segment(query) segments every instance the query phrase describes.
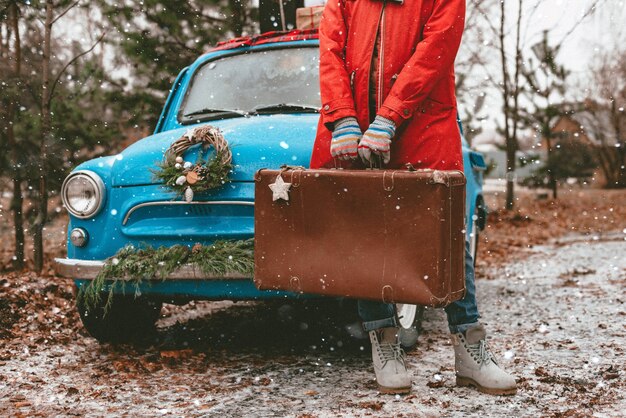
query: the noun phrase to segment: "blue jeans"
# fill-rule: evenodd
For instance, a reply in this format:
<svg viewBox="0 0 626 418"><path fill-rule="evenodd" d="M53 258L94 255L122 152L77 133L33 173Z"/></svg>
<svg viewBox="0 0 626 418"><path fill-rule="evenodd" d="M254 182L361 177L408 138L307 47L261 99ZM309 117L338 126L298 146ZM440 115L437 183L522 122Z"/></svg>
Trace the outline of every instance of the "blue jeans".
<svg viewBox="0 0 626 418"><path fill-rule="evenodd" d="M466 293L463 299L453 302L444 309L447 315L449 329L451 333L465 332L465 331L478 323L479 316L476 299L474 266L472 257L469 251L469 244L466 240L465 249L465 277ZM358 312L363 322L363 326L366 331L369 331L381 328L398 326L396 315L395 305L381 302L362 300L358 300Z"/></svg>

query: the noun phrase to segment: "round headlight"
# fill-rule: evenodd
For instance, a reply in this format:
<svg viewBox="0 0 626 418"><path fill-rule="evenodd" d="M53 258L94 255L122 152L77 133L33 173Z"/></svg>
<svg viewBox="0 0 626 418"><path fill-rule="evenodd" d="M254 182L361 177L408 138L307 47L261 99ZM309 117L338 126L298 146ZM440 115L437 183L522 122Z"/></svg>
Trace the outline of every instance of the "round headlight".
<svg viewBox="0 0 626 418"><path fill-rule="evenodd" d="M105 187L103 182L99 176L93 172L85 170L82 170L71 173L65 180L62 187L62 199L64 204L70 213L75 216L82 219L91 217L95 215L99 212L103 205L105 197Z"/></svg>

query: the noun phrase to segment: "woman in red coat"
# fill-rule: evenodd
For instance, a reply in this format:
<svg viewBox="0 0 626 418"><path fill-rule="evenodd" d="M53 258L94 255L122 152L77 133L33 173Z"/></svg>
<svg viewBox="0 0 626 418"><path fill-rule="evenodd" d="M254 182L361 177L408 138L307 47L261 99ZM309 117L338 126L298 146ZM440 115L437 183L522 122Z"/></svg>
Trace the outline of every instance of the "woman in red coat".
<svg viewBox="0 0 626 418"><path fill-rule="evenodd" d="M387 168L400 168L411 162L415 168L462 169L462 158L458 127L456 123L456 105L453 63L459 46L464 25L465 0L434 1L430 0L408 0L404 3L372 0L330 0L325 8L320 29L320 76L322 103L322 115L311 162L312 167L335 167L330 150L331 134L335 122L346 117L355 117L363 133L377 114L393 122L397 130L391 145L391 157Z"/></svg>
<svg viewBox="0 0 626 418"><path fill-rule="evenodd" d="M385 168L403 168L410 163L413 167L449 170L462 170L461 140L456 120L456 105L454 75L454 62L464 28L465 0L330 0L325 7L320 27L320 76L322 111L310 166L314 168L332 167L363 168L382 162ZM475 294L473 260L466 248L466 297L445 307L454 345L457 385L474 386L483 392L495 394L512 394L516 392L515 379L499 367L486 347L486 331L480 323ZM398 340L398 328L394 305L379 302L359 301L359 313L370 336L375 373L381 391L392 393L409 392L411 385L404 354Z"/></svg>

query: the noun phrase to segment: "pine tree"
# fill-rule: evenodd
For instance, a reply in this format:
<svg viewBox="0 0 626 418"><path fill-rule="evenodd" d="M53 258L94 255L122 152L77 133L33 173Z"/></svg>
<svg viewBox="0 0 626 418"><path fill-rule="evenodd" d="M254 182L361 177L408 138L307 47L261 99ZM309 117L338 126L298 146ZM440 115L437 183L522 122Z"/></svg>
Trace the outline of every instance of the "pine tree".
<svg viewBox="0 0 626 418"><path fill-rule="evenodd" d="M96 153L109 153L121 139L118 120L123 120L121 107L111 99L121 87L110 81L102 67L102 60L84 53L91 51L80 45L67 45L50 35L48 54L41 54L42 46L46 43L41 24L45 19L45 5L40 2L8 2L9 9L0 9L1 40L0 83L4 88L0 89L0 141L7 151L0 156L1 174L10 176L13 187L12 208L15 240L14 268L22 268L24 259L24 223L29 222L28 230L34 231L35 257L35 269L40 271L44 261L43 234L48 217L47 209L48 197L57 194L65 177L73 167L83 160L94 157ZM56 8L53 15L57 17L76 3L65 1L53 4ZM43 64L47 56L49 72L48 89L43 88ZM46 135L42 135L44 113L48 115ZM25 209L23 201L36 202L36 206Z"/></svg>
<svg viewBox="0 0 626 418"><path fill-rule="evenodd" d="M119 65L130 64L131 70L128 82L132 87L132 93L125 92L119 99L125 101L128 110L133 112L132 123L153 127L159 115L167 94L177 74L218 41L255 32L255 26L253 22L256 12L251 6L249 0L230 1L220 0L192 0L188 1L168 0L146 0L141 2L100 0L104 13L116 36L111 36L112 42L120 48Z"/></svg>
<svg viewBox="0 0 626 418"><path fill-rule="evenodd" d="M544 141L547 154L545 166L543 170L547 175L549 188L552 190L553 198L557 199L557 180L568 177L564 158L554 157L558 149L558 135L552 129L556 121L566 113L568 105L562 101L566 86L566 80L568 73L565 68L557 63L556 58L560 47L549 46L548 33L544 32L543 40L533 47L533 52L539 61L535 62L531 59L527 68L522 71L529 87L526 92L529 99L534 105L534 110L530 112L524 112L523 116L527 124L536 131L537 135ZM569 152L580 148L567 147Z"/></svg>

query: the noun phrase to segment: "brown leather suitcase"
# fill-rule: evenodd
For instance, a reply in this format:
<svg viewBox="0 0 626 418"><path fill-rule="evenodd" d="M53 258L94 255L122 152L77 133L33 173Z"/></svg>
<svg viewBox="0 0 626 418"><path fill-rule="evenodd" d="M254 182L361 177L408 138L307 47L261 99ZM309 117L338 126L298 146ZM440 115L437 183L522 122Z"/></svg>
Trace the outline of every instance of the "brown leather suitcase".
<svg viewBox="0 0 626 418"><path fill-rule="evenodd" d="M286 290L295 292L441 307L462 298L465 291L464 268L465 232L464 224L465 202L465 178L461 171L405 170L308 170L296 168L283 170L260 170L255 176L255 283L259 289Z"/></svg>

